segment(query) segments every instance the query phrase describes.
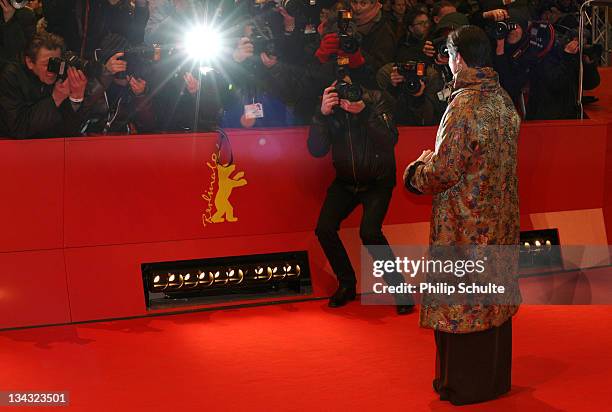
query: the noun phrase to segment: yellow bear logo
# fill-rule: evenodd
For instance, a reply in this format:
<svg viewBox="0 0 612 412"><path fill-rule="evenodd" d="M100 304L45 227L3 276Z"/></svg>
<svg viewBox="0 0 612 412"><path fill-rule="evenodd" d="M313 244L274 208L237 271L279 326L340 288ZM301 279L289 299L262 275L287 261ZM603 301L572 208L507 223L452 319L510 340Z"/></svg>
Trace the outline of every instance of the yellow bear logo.
<svg viewBox="0 0 612 412"><path fill-rule="evenodd" d="M207 162L208 167L212 170L211 177L211 182L208 191L201 197L208 202L208 207L203 215L203 225L206 226L206 223L237 222L238 218L234 216L234 209L229 200L229 198L234 188L247 185L247 181L244 177L244 172L241 171L232 176L232 173L236 170L236 165L223 166L216 162L216 156L213 154L213 164ZM214 204L216 211L212 215L212 197L214 195ZM214 193L214 182L217 181L218 190Z"/></svg>

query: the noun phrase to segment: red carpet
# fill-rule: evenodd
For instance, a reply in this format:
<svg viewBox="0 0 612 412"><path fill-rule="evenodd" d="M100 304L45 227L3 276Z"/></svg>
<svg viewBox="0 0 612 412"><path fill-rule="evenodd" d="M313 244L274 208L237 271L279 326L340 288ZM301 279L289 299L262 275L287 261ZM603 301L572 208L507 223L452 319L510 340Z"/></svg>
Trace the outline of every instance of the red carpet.
<svg viewBox="0 0 612 412"><path fill-rule="evenodd" d="M363 307L355 303L338 310L327 309L325 300L312 302L100 323L0 332L0 390L69 390L70 408L14 408L20 410L136 411L180 411L347 410L408 411L449 410L456 408L437 399L431 387L434 363L434 345L431 331L417 328L417 314L399 318L390 307ZM523 306L514 321L513 391L495 402L460 408L467 411L609 411L612 400L610 371L612 367L612 306Z"/></svg>

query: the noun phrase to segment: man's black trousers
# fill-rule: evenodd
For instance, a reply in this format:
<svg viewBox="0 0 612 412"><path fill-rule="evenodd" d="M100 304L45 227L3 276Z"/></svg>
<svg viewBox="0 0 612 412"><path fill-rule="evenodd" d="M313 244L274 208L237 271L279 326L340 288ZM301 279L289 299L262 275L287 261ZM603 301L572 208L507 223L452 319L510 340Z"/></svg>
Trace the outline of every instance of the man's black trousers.
<svg viewBox="0 0 612 412"><path fill-rule="evenodd" d="M327 195L322 207L315 232L326 256L341 286L354 287L356 283L355 272L342 242L338 234L341 222L359 205L363 205L363 214L360 226L360 238L374 260L395 260L395 257L382 230L382 225L390 203L393 187L389 186L372 186L364 191L355 192L335 180L328 190ZM398 273L387 273L383 277L387 284L397 286L404 282L403 276Z"/></svg>

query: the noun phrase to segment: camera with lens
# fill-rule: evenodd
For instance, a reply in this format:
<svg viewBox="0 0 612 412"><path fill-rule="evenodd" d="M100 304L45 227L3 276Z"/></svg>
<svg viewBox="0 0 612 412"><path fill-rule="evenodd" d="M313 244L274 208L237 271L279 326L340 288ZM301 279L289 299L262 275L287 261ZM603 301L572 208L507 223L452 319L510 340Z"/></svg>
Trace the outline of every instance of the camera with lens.
<svg viewBox="0 0 612 412"><path fill-rule="evenodd" d="M276 44L274 36L269 26L265 26L258 28L254 28L250 40L253 45L254 49L254 55L257 56L263 52L270 56L278 56L278 48Z"/></svg>
<svg viewBox="0 0 612 412"><path fill-rule="evenodd" d="M448 58L449 56L447 42L447 37L446 35L434 39L431 41L436 52L436 56L434 56L434 60L435 59L437 55Z"/></svg>
<svg viewBox="0 0 612 412"><path fill-rule="evenodd" d="M406 79L400 85L402 93L413 95L417 93L421 88L421 81L425 81L426 71L426 64L422 62L409 61L405 63L395 63L394 67L396 68L398 73Z"/></svg>
<svg viewBox="0 0 612 412"><path fill-rule="evenodd" d="M336 91L340 99L344 99L352 102L356 102L362 100L363 94L361 86L355 83L348 83L345 79L349 74L348 65L349 61L348 57L342 56L338 56L336 62L336 76L337 82L335 86Z"/></svg>
<svg viewBox="0 0 612 412"><path fill-rule="evenodd" d="M487 30L489 36L497 40L505 39L510 31L518 29L518 25L516 22L509 20L504 20L502 21L498 21L490 25Z"/></svg>
<svg viewBox="0 0 612 412"><path fill-rule="evenodd" d="M127 62L127 70L117 75L118 78L124 78L128 75L134 76L138 78L144 78L154 62L162 60L162 50L161 46L155 44L151 46L143 46L133 47L124 51L121 59Z"/></svg>
<svg viewBox="0 0 612 412"><path fill-rule="evenodd" d="M562 50L573 40L579 38L578 29L568 27L557 23L554 27L554 34L555 38L554 40L555 46ZM591 33L587 30L585 30L585 38L589 38Z"/></svg>
<svg viewBox="0 0 612 412"><path fill-rule="evenodd" d="M350 34L349 28L352 21L352 12L348 10L339 10L337 13L338 35L340 40L340 48L344 53L352 54L358 51L359 47L359 42L355 36L351 32Z"/></svg>
<svg viewBox="0 0 612 412"><path fill-rule="evenodd" d="M72 67L83 72L88 77L98 76L102 72L102 67L100 64L83 59L74 53L69 51L64 53L62 57L53 57L49 59L46 71L57 74L58 79L63 80L67 78L68 74L68 68Z"/></svg>
<svg viewBox="0 0 612 412"><path fill-rule="evenodd" d="M11 0L10 3L15 9L21 9L27 6L28 2L28 0Z"/></svg>
<svg viewBox="0 0 612 412"><path fill-rule="evenodd" d="M363 94L362 90L360 86L355 84L347 82L343 80L342 81L338 81L335 87L336 90L340 99L344 99L352 102L356 102L362 100Z"/></svg>
<svg viewBox="0 0 612 412"><path fill-rule="evenodd" d="M271 56L278 56L279 50L275 41L274 32L278 33L283 29L279 28L282 24L282 17L274 11L277 6L276 2L265 0L253 0L250 11L251 19L252 32L250 40L254 47L254 55L258 56L262 51Z"/></svg>

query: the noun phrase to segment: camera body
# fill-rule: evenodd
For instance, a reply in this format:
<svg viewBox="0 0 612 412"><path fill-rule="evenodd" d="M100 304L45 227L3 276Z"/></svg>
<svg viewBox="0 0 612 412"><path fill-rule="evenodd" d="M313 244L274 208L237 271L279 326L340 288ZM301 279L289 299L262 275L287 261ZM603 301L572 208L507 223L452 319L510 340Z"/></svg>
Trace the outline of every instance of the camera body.
<svg viewBox="0 0 612 412"><path fill-rule="evenodd" d="M397 73L405 78L405 81L401 83L401 91L406 94L414 95L421 89L421 81L424 81L426 76L426 64L423 62L409 61L404 63L395 63L394 67L397 68Z"/></svg>
<svg viewBox="0 0 612 412"><path fill-rule="evenodd" d="M348 57L342 56L338 56L336 62L336 78L337 82L335 88L339 98L354 102L362 100L363 94L361 86L355 83L348 83L345 79L349 74L348 65L349 61Z"/></svg>
<svg viewBox="0 0 612 412"><path fill-rule="evenodd" d="M271 56L278 56L279 50L276 43L274 34L273 27L278 29L280 23L279 19L283 20L278 13L274 11L278 3L265 0L254 0L250 12L253 30L251 35L250 40L254 47L254 54L258 55L263 52Z"/></svg>
<svg viewBox="0 0 612 412"><path fill-rule="evenodd" d="M356 102L362 100L363 94L361 87L357 84L349 83L343 80L337 82L335 88L338 95L340 99L344 99L350 102Z"/></svg>
<svg viewBox="0 0 612 412"><path fill-rule="evenodd" d="M273 38L268 37L261 33L254 33L251 37L251 42L253 45L253 55L257 56L262 53L265 53L269 56L274 56L278 55L276 44Z"/></svg>
<svg viewBox="0 0 612 412"><path fill-rule="evenodd" d="M152 63L162 60L162 49L159 45L155 44L151 46L145 46L133 47L124 51L121 59L127 62L127 70L117 75L117 77L122 78L126 77L128 74L140 78L144 78Z"/></svg>
<svg viewBox="0 0 612 412"><path fill-rule="evenodd" d="M72 67L83 72L88 77L97 76L101 71L101 66L94 62L90 62L69 51L64 53L62 57L57 58L57 57L50 58L47 67L48 72L57 74L58 80L63 80L67 78L68 74L68 68Z"/></svg>
<svg viewBox="0 0 612 412"><path fill-rule="evenodd" d="M359 42L357 38L351 33L349 33L349 27L352 20L352 12L348 10L340 10L337 12L338 32L338 36L340 40L340 49L344 52L348 54L353 54L359 50Z"/></svg>

